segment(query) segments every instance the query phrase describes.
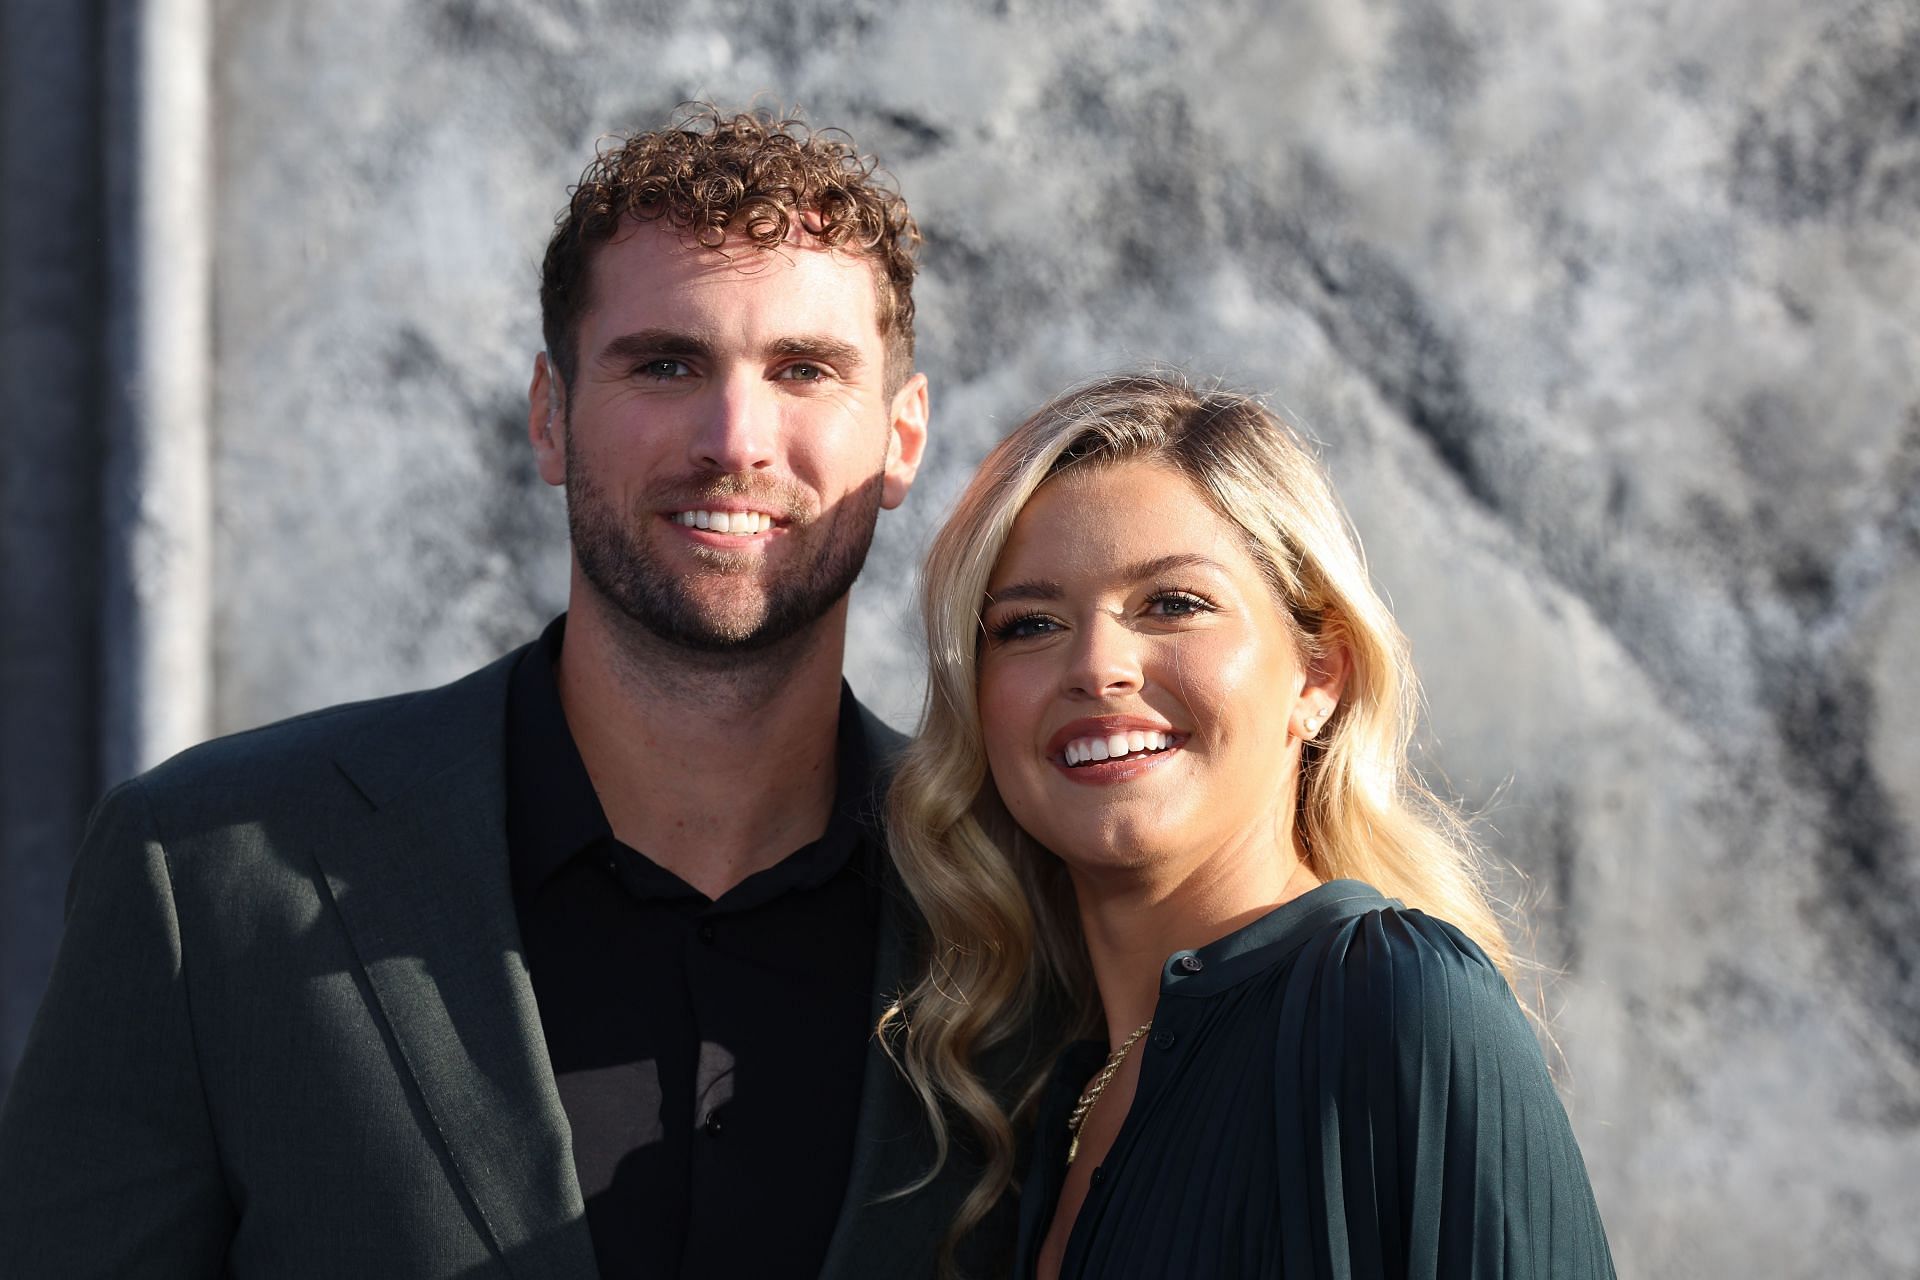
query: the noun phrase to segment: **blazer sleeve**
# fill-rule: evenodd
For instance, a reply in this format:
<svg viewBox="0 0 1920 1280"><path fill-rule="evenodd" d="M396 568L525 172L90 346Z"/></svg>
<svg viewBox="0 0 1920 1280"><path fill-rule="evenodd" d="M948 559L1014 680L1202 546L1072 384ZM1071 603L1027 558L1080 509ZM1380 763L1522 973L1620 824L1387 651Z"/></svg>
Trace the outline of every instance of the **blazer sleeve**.
<svg viewBox="0 0 1920 1280"><path fill-rule="evenodd" d="M49 985L0 1115L0 1276L216 1277L222 1270L234 1222L200 1078L183 965L188 964L175 912L168 858L139 781L110 792L91 819L68 891L66 926Z"/></svg>
<svg viewBox="0 0 1920 1280"><path fill-rule="evenodd" d="M1282 1048L1278 1099L1282 1149L1300 1152L1308 1195L1291 1232L1302 1274L1361 1277L1612 1280L1613 1266L1587 1173L1537 1040L1504 980L1480 950L1458 930L1417 911L1391 909L1367 913L1317 941L1294 975L1295 1044Z"/></svg>

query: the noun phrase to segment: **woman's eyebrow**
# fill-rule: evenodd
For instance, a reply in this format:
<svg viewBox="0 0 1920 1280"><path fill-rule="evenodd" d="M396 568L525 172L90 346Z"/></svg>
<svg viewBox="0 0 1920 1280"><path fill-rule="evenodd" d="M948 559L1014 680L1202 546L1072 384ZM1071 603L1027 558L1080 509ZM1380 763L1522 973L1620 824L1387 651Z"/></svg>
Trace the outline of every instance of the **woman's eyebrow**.
<svg viewBox="0 0 1920 1280"><path fill-rule="evenodd" d="M1201 568L1226 573L1225 566L1210 557L1195 553L1176 553L1137 563L1122 570L1121 577L1134 580L1153 577L1174 569L1185 568Z"/></svg>
<svg viewBox="0 0 1920 1280"><path fill-rule="evenodd" d="M1058 582L1047 580L1036 580L1012 584L986 593L984 602L989 605L1010 601L1023 600L1052 601L1061 598L1064 590Z"/></svg>
<svg viewBox="0 0 1920 1280"><path fill-rule="evenodd" d="M1175 569L1186 568L1200 568L1226 573L1225 567L1214 559L1197 553L1176 553L1139 562L1122 568L1116 575L1117 580L1132 582L1155 577ZM1065 590L1059 582L1051 580L1030 580L1011 584L986 593L984 604L989 605L1014 601L1051 601L1061 599Z"/></svg>

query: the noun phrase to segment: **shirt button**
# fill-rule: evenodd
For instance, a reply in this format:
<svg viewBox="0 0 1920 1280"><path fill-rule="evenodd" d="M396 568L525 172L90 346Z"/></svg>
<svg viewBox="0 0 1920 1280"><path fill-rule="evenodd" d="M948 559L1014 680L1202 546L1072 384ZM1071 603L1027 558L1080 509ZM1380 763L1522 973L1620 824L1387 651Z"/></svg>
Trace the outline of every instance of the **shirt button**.
<svg viewBox="0 0 1920 1280"><path fill-rule="evenodd" d="M717 1137L722 1134L724 1126L717 1110L708 1113L701 1127L704 1133L711 1137Z"/></svg>
<svg viewBox="0 0 1920 1280"><path fill-rule="evenodd" d="M1169 1049L1173 1046L1177 1038L1174 1032L1168 1031L1162 1031L1154 1034L1152 1040L1154 1047L1164 1050Z"/></svg>
<svg viewBox="0 0 1920 1280"><path fill-rule="evenodd" d="M1199 973L1204 967L1203 961L1197 955L1188 955L1180 958L1178 964L1181 969L1188 973Z"/></svg>
<svg viewBox="0 0 1920 1280"><path fill-rule="evenodd" d="M711 922L703 922L698 929L698 937L702 942L713 943L715 936L715 929Z"/></svg>

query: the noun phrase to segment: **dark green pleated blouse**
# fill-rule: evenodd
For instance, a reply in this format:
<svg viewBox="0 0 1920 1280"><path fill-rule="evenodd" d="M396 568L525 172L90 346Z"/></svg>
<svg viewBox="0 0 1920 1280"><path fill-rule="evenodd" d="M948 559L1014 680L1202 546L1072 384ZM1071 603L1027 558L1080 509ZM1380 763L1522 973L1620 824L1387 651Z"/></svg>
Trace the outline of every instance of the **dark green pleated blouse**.
<svg viewBox="0 0 1920 1280"><path fill-rule="evenodd" d="M1507 985L1481 951L1456 928L1398 904L1357 881L1334 880L1208 946L1169 957L1132 1107L1072 1229L1062 1280L1277 1277L1287 1280L1613 1276L1612 1263L1584 1166L1536 1040ZM1015 1277L1031 1278L1064 1181L1068 1112L1107 1052L1104 1043L1082 1042L1063 1054L1040 1107L1033 1162L1024 1186Z"/></svg>

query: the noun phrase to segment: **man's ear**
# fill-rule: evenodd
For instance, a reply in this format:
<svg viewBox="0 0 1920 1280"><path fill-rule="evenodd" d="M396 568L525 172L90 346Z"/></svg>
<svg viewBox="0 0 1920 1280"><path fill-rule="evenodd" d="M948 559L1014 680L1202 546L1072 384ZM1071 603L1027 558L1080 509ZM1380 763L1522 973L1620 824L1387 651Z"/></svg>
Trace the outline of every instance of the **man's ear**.
<svg viewBox="0 0 1920 1280"><path fill-rule="evenodd" d="M560 486L566 483L566 388L547 353L541 352L535 356L533 376L529 387L528 434L539 474L549 485Z"/></svg>
<svg viewBox="0 0 1920 1280"><path fill-rule="evenodd" d="M905 499L920 466L926 444L929 412L928 382L924 373L914 373L893 397L890 409L890 431L885 465L881 505L887 509L897 508Z"/></svg>

